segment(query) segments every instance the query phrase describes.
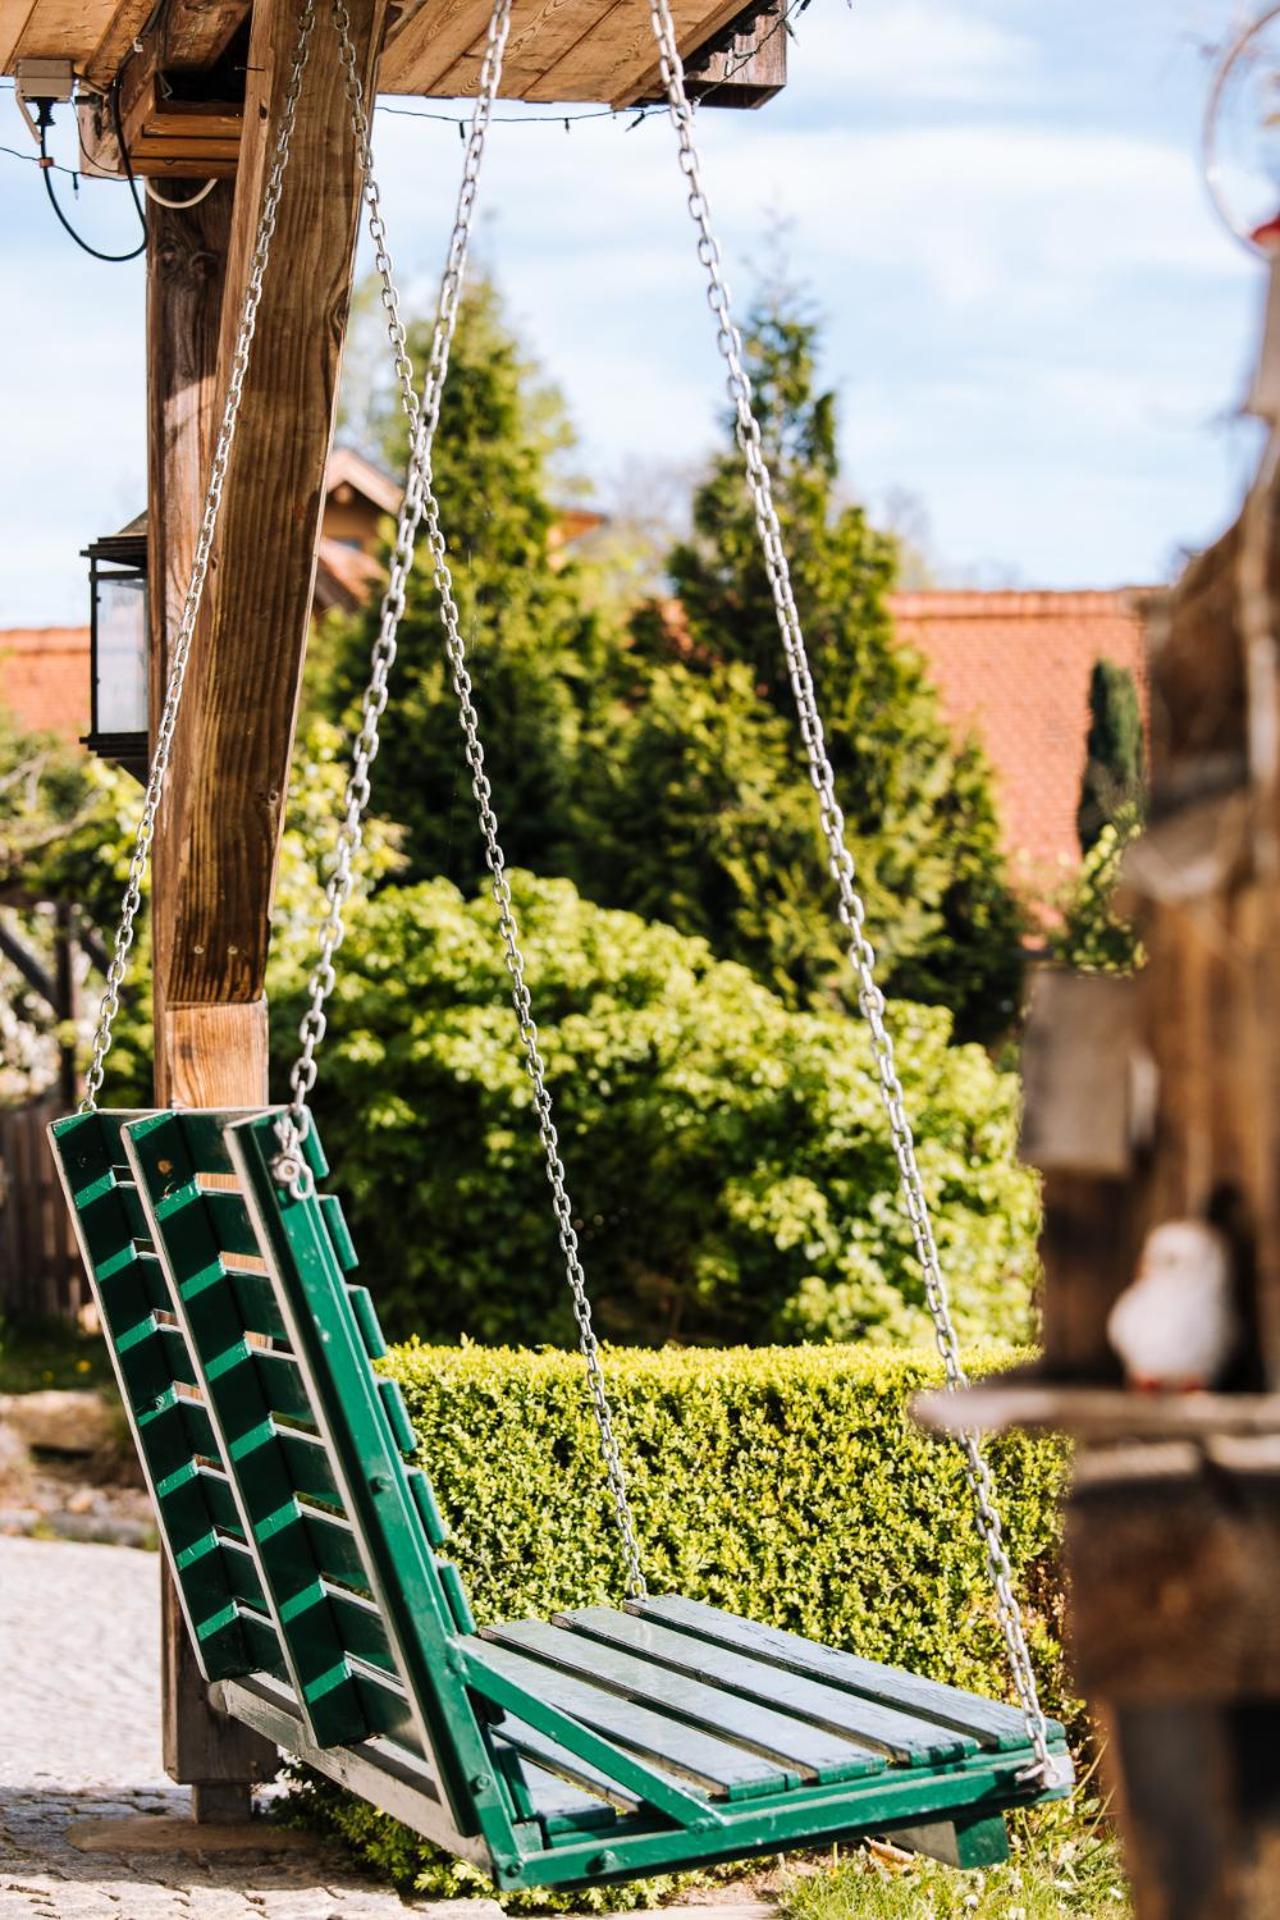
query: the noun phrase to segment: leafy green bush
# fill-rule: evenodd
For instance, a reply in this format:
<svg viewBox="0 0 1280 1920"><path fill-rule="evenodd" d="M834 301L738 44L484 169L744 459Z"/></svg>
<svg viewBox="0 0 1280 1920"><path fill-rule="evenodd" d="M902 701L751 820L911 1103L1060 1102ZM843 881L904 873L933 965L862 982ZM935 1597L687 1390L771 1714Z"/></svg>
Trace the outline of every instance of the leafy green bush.
<svg viewBox="0 0 1280 1920"><path fill-rule="evenodd" d="M738 1342L867 1336L883 1341L928 1338L922 1280L896 1190L897 1166L859 1018L791 1011L742 967L716 961L705 942L581 900L569 883L514 876L534 999L583 1251L605 1332L616 1339ZM573 1329L492 903L440 882L388 888L363 905L345 943L316 1103L320 1125L393 1331L447 1339L572 1343ZM908 1106L918 1125L921 1164L964 1337L1026 1337L1038 1204L1035 1176L1015 1163L1017 1088L976 1046L952 1047L946 1011L903 1004L891 1009ZM273 1024L283 1060L296 1022L300 976L281 1005L279 970Z"/></svg>
<svg viewBox="0 0 1280 1920"><path fill-rule="evenodd" d="M719 1606L963 1686L1007 1697L1009 1682L957 1448L924 1436L907 1412L911 1395L939 1378L938 1363L923 1353L828 1347L703 1353L611 1351L606 1360L649 1582L654 1591L678 1590ZM392 1351L386 1369L401 1382L478 1619L484 1622L619 1599L619 1554L577 1355L411 1345ZM1057 1441L1009 1435L991 1449L1012 1560L1027 1605L1032 1646L1050 1711L1068 1706L1060 1653L1057 1502L1065 1455ZM476 1886L475 1870L455 1868L404 1829L324 1788L315 1809L399 1883L445 1893ZM1008 1349L972 1355L975 1372L1009 1360Z"/></svg>
<svg viewBox="0 0 1280 1920"><path fill-rule="evenodd" d="M1135 928L1116 913L1114 901L1124 852L1142 829L1138 814L1129 812L1103 826L1083 859L1080 869L1058 899L1061 919L1050 944L1054 957L1062 964L1084 972L1130 973L1144 964L1145 954Z"/></svg>

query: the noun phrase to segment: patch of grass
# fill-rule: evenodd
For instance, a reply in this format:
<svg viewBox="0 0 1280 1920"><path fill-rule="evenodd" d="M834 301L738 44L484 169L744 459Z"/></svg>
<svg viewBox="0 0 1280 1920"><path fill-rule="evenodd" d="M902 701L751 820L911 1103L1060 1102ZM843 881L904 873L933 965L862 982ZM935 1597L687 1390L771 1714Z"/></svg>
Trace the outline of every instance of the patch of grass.
<svg viewBox="0 0 1280 1920"><path fill-rule="evenodd" d="M901 1866L861 1847L820 1871L801 1871L792 1878L781 1901L780 1920L1078 1920L1132 1920L1133 1912L1116 1837L1096 1807L1063 1804L1032 1811L1010 1820L1011 1859L1005 1864L980 1871L960 1872L920 1858Z"/></svg>
<svg viewBox="0 0 1280 1920"><path fill-rule="evenodd" d="M17 1394L48 1389L111 1388L111 1371L104 1340L98 1335L85 1333L65 1323L0 1324L0 1393Z"/></svg>

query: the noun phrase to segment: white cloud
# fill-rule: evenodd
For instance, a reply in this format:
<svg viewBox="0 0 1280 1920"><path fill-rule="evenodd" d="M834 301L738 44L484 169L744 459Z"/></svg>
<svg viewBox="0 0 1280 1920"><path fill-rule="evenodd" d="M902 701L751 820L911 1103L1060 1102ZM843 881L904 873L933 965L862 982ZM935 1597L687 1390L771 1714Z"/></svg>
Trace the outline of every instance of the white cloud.
<svg viewBox="0 0 1280 1920"><path fill-rule="evenodd" d="M819 81L823 96L838 88L847 104L869 94L877 104L927 103L972 106L1015 96L1025 98L1037 65L1036 45L1025 33L983 16L976 6L952 6L944 0L853 0L845 7L832 0L815 0L799 24L803 58Z"/></svg>

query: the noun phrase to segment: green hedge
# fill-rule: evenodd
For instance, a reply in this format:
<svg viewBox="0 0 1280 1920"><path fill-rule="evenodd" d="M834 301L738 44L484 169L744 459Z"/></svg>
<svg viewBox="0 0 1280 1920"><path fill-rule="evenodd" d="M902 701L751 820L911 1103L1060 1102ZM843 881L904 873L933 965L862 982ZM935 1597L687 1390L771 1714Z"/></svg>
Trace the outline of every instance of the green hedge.
<svg viewBox="0 0 1280 1920"><path fill-rule="evenodd" d="M745 1350L610 1351L606 1358L649 1583L943 1679L1007 1697L1008 1680L957 1448L924 1436L907 1412L911 1395L940 1377L937 1361L915 1352L830 1347ZM481 1622L619 1599L621 1571L579 1359L566 1353L410 1344L393 1350L385 1365L401 1383L452 1538L450 1546ZM1010 1435L992 1447L1012 1563L1028 1606L1031 1639L1048 1707L1070 1716L1061 1659L1057 1503L1064 1472L1064 1451L1056 1441ZM317 1809L373 1863L427 1892L459 1891L475 1883L474 1873L441 1870L438 1855L387 1820L320 1790ZM1006 1349L972 1354L975 1373L1015 1357Z"/></svg>

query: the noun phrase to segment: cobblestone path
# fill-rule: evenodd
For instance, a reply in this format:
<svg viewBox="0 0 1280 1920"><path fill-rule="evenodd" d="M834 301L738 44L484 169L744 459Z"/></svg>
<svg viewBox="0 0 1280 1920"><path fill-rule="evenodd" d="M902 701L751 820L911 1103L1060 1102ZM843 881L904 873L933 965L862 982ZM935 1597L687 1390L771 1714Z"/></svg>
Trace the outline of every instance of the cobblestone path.
<svg viewBox="0 0 1280 1920"><path fill-rule="evenodd" d="M339 1857L309 1849L273 1855L124 1855L82 1851L69 1844L66 1828L74 1822L154 1813L185 1814L188 1794L168 1781L161 1768L158 1700L159 1556L127 1548L0 1536L0 1920L405 1920L410 1912L447 1912L452 1903L407 1906L394 1895L352 1874ZM496 1910L477 1903L475 1914Z"/></svg>

